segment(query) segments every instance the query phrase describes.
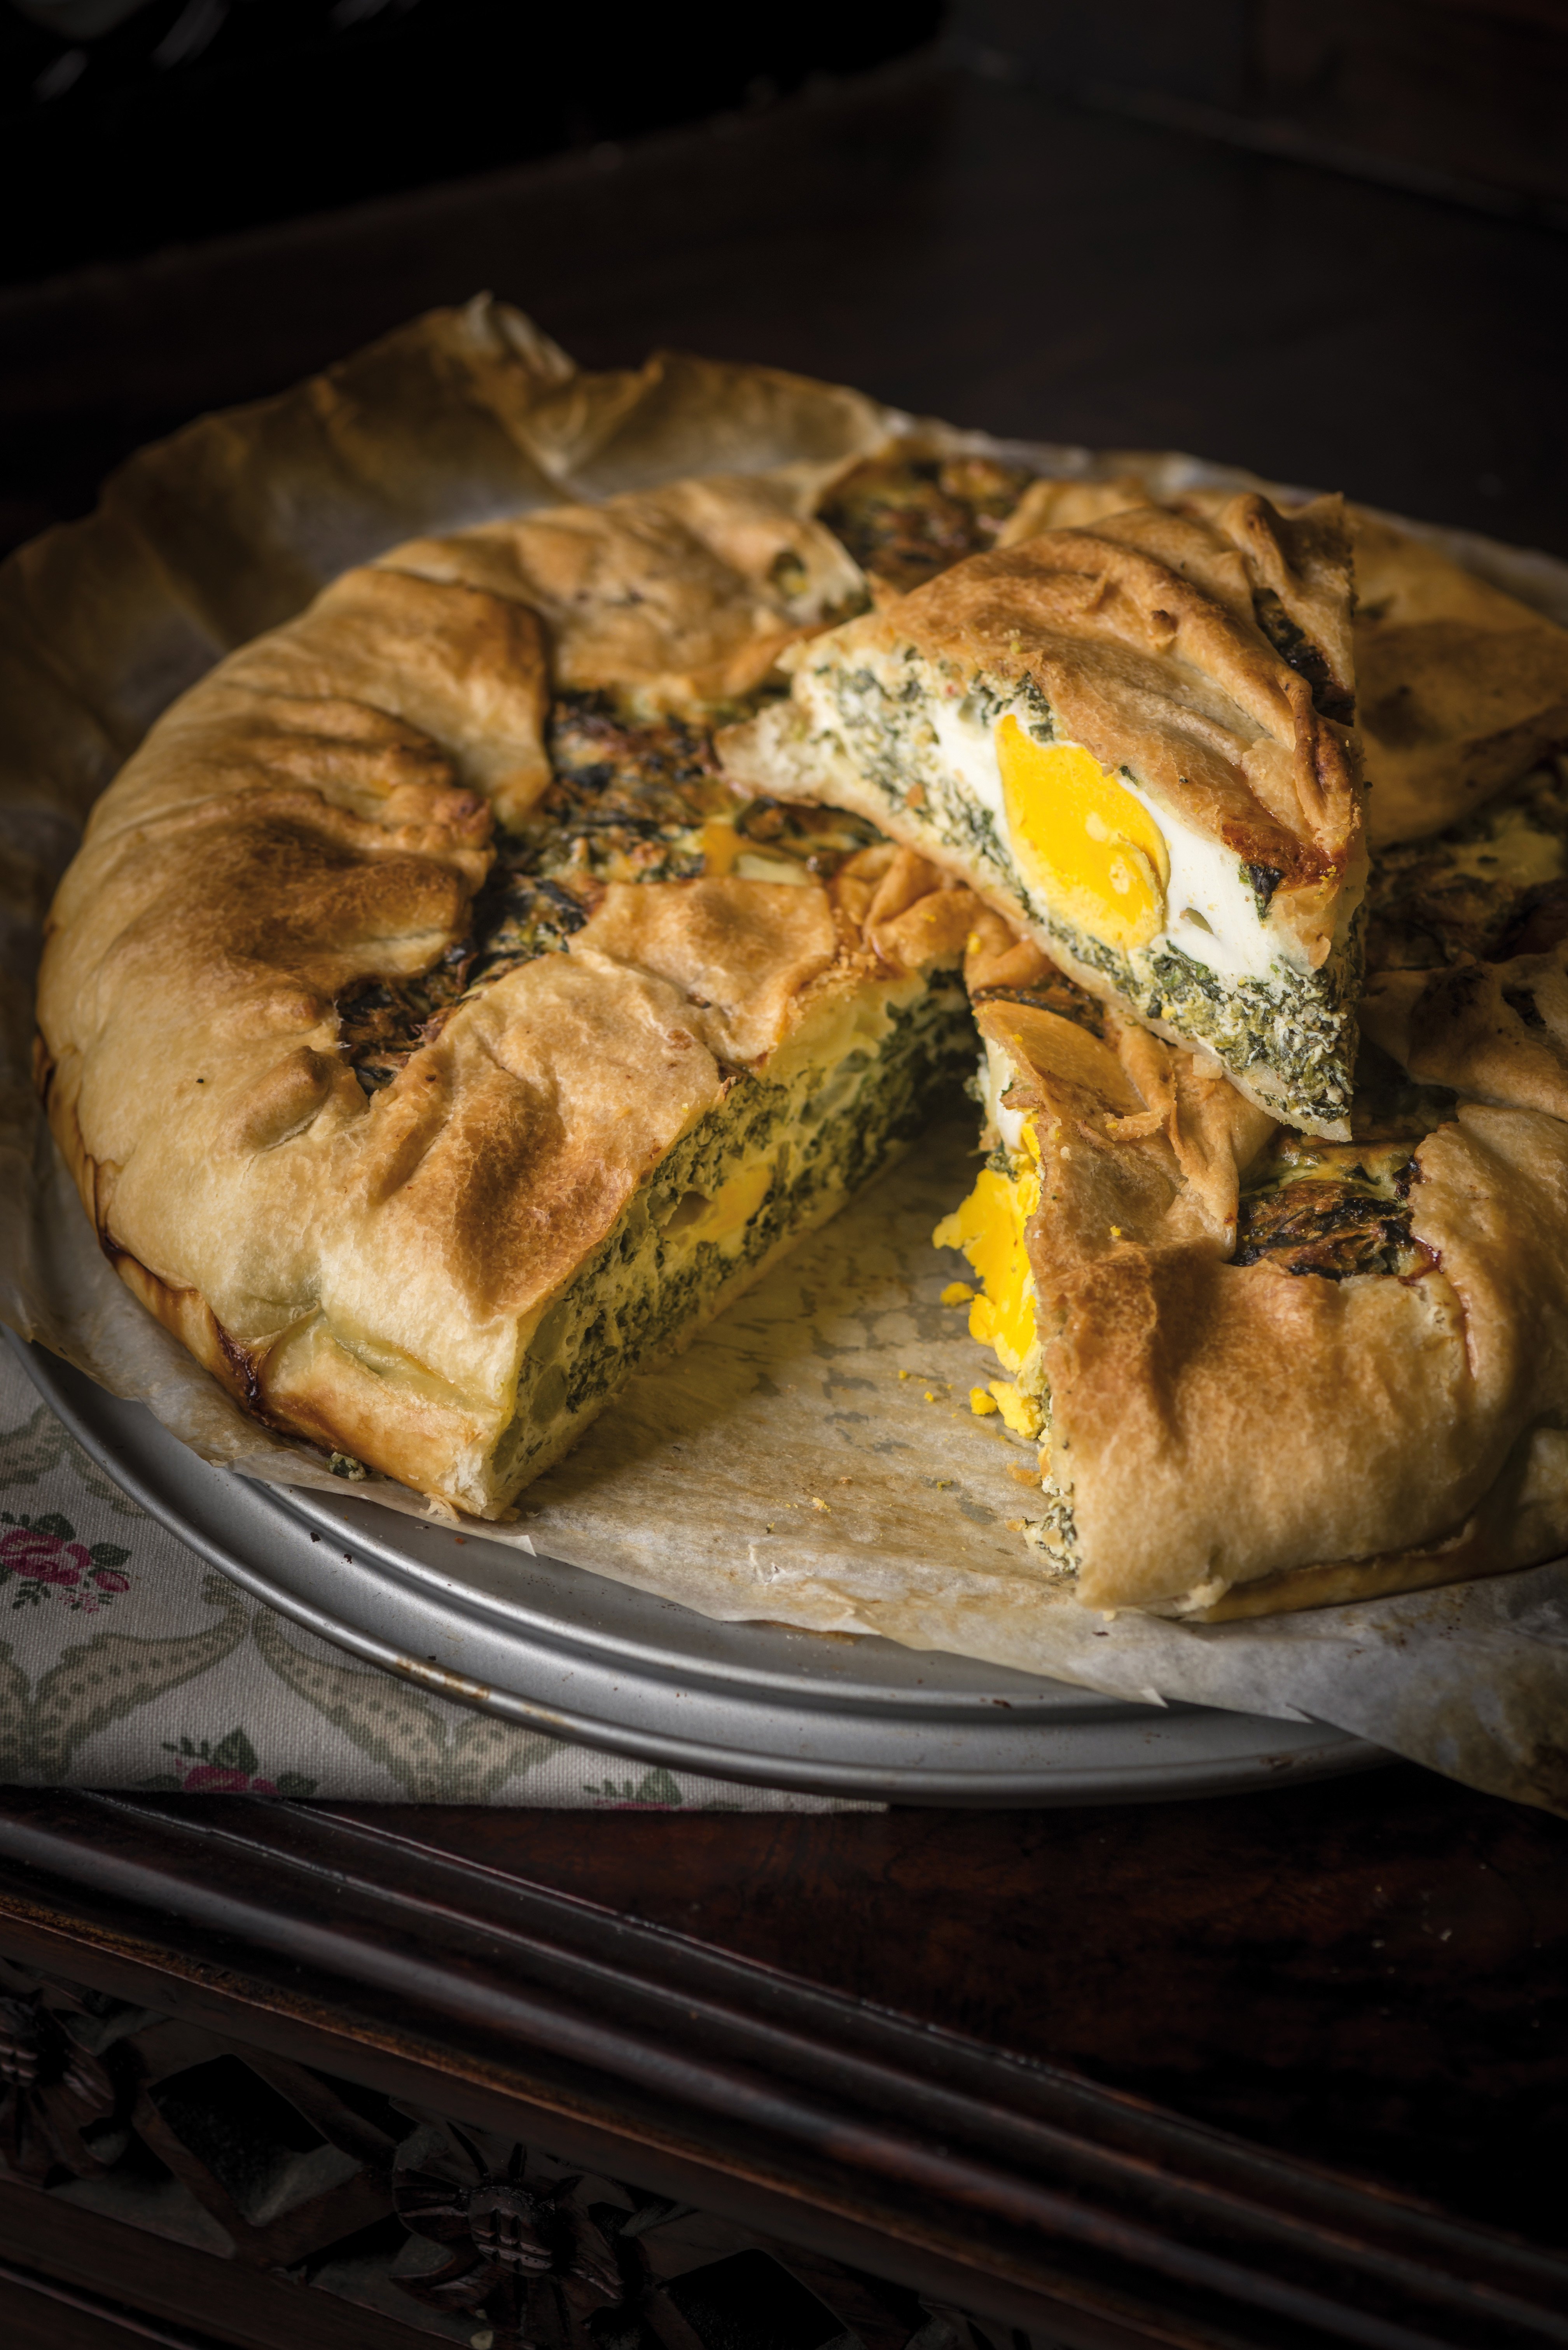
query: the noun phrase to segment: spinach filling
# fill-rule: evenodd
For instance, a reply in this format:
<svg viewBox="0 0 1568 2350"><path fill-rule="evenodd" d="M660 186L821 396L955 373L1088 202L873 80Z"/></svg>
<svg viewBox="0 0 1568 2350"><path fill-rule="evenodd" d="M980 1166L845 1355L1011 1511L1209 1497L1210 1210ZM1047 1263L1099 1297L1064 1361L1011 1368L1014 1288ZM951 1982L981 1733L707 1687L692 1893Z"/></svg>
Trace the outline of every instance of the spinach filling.
<svg viewBox="0 0 1568 2350"><path fill-rule="evenodd" d="M711 726L671 718L649 722L623 714L607 694L564 695L553 707L548 737L553 782L523 827L499 836L493 870L472 903L469 931L428 972L408 981L365 981L345 992L337 1004L340 1037L362 1089L369 1095L389 1085L415 1052L433 1040L464 996L542 954L564 950L613 882L680 881L734 866L749 878L829 879L847 858L881 837L873 825L845 812L759 798L745 806L736 800L718 769ZM713 725L738 713L714 713Z"/></svg>
<svg viewBox="0 0 1568 2350"><path fill-rule="evenodd" d="M1253 609L1259 627L1276 652L1310 685L1314 709L1324 717L1347 725L1354 722L1355 698L1335 684L1324 652L1290 615L1276 591L1265 588L1253 593Z"/></svg>
<svg viewBox="0 0 1568 2350"><path fill-rule="evenodd" d="M559 699L552 712L547 745L555 781L514 841L506 842L502 856L517 873L552 876L561 882L672 880L694 878L703 870L703 831L710 819L733 812L733 799L718 770L710 729L674 718L642 723L623 717L607 696L587 694Z"/></svg>
<svg viewBox="0 0 1568 2350"><path fill-rule="evenodd" d="M897 452L864 461L841 479L818 511L818 519L836 536L864 572L902 594L921 585L952 565L992 546L1033 477L1029 468L981 455L923 458Z"/></svg>
<svg viewBox="0 0 1568 2350"><path fill-rule="evenodd" d="M537 1328L525 1357L512 1422L498 1449L494 1472L503 1482L519 1482L564 1451L580 1421L628 1377L692 1330L778 1246L853 1194L922 1129L940 1090L953 1085L972 1054L973 1035L962 985L953 972L890 1011L881 1042L826 1066L803 1067L786 1085L747 1074L660 1164ZM766 1170L766 1190L741 1228L715 1243L701 1237L703 1212L737 1177Z"/></svg>
<svg viewBox="0 0 1568 2350"><path fill-rule="evenodd" d="M1241 1199L1235 1263L1241 1267L1267 1259L1292 1275L1314 1274L1337 1282L1353 1275L1381 1274L1407 1278L1426 1269L1431 1259L1411 1234L1407 1193L1415 1169L1402 1145L1378 1152L1346 1144L1311 1150L1300 1165L1288 1147L1272 1162L1267 1187L1247 1192Z"/></svg>
<svg viewBox="0 0 1568 2350"><path fill-rule="evenodd" d="M1147 1018L1167 1020L1187 1035L1207 1045L1232 1070L1244 1076L1261 1068L1280 1074L1293 1088L1295 1112L1334 1123L1352 1109L1353 1089L1345 1067L1362 980L1362 917L1357 913L1347 949L1313 973L1291 972L1263 979L1226 980L1169 944L1147 958L1147 983L1127 967L1128 980L1116 982ZM1122 962L1104 949L1093 959L1104 969Z"/></svg>
<svg viewBox="0 0 1568 2350"><path fill-rule="evenodd" d="M1519 787L1436 837L1384 848L1375 857L1368 889L1368 962L1372 969L1436 969L1469 961L1499 962L1547 951L1568 936L1568 783L1561 762L1533 772Z"/></svg>
<svg viewBox="0 0 1568 2350"><path fill-rule="evenodd" d="M1366 1274L1411 1279L1428 1270L1433 1259L1412 1233L1410 1195L1420 1173L1414 1154L1420 1140L1453 1117L1458 1098L1450 1090L1414 1080L1382 1049L1364 1038L1357 1059L1350 1144L1331 1145L1283 1130L1246 1175L1240 1204L1236 1265L1268 1260L1292 1274L1314 1274L1335 1281Z"/></svg>

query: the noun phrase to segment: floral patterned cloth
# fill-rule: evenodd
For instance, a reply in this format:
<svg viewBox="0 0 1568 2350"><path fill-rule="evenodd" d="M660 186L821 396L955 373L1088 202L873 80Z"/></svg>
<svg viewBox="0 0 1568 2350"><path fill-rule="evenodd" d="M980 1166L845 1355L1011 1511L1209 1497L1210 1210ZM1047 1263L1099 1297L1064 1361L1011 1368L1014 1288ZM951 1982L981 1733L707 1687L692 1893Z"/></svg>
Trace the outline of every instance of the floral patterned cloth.
<svg viewBox="0 0 1568 2350"><path fill-rule="evenodd" d="M125 1495L87 1458L36 1393L8 1350L0 1349L0 1783L400 1801L435 1801L618 1809L826 1810L860 1807L646 1766L561 1742L424 1693L323 1643L230 1584Z"/></svg>

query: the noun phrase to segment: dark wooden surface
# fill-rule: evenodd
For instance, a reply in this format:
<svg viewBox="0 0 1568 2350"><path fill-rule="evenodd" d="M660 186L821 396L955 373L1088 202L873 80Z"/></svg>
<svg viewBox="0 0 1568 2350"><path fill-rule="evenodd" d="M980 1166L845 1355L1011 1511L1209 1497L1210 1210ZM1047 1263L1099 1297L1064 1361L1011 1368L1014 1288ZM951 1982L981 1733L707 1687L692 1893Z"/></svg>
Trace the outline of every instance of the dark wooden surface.
<svg viewBox="0 0 1568 2350"><path fill-rule="evenodd" d="M400 1835L548 1886L978 2040L1076 2070L1280 2149L1383 2178L1477 2217L1566 2244L1561 2151L1568 2142L1568 1825L1451 1786L1407 1767L1282 1793L1168 1805L1025 1814L894 1812L879 1819L647 1818L637 1822L428 1808L393 1813Z"/></svg>
<svg viewBox="0 0 1568 2350"><path fill-rule="evenodd" d="M1032 1814L734 1817L380 1810L11 1794L0 1800L0 1954L263 2052L553 2146L792 2242L1028 2328L1033 2345L1159 2343L1242 2349L1568 2340L1562 2186L1568 2110L1568 1826L1402 1768L1322 1786L1175 1806ZM1547 233L1073 109L929 61L716 129L450 189L0 300L0 493L14 537L82 506L118 456L202 408L270 391L423 307L493 286L592 364L636 359L656 341L795 366L1004 433L1186 447L1568 553L1561 390L1568 329L1568 243ZM192 2252L129 2253L113 2230L10 2188L0 2202L0 2308L19 2342L104 2345L139 2308L145 2340L389 2344L402 2335L200 2284Z"/></svg>
<svg viewBox="0 0 1568 2350"><path fill-rule="evenodd" d="M1560 2184L1564 2084L1561 2022L1568 1907L1562 1825L1394 1771L1334 1789L1308 1789L1143 1813L657 1819L13 1794L0 1808L0 1952L26 1968L172 2020L152 2035L215 2034L265 2065L314 2068L465 2126L548 2146L555 2158L670 2198L1068 2350L1314 2350L1341 2341L1516 2350L1568 2334ZM269 2264L288 2266L310 2243L296 2231ZM224 2335L234 2305L218 2294L212 2330ZM49 2222L31 2239L47 2267Z"/></svg>
<svg viewBox="0 0 1568 2350"><path fill-rule="evenodd" d="M829 375L929 412L1005 433L1190 450L1568 554L1568 456L1559 421L1568 346L1568 237L1091 112L971 74L919 60L762 114L389 201L345 214L0 296L0 504L13 540L90 503L99 476L119 455L201 410L277 390L424 307L489 288L529 310L586 364L625 363L664 343Z"/></svg>

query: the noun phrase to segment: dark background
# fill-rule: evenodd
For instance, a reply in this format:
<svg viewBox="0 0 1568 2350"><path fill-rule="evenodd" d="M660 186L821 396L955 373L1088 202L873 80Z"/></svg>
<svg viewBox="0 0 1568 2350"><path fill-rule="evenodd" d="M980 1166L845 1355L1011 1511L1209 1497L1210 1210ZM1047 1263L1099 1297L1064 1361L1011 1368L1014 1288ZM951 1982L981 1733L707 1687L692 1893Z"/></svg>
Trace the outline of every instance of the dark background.
<svg viewBox="0 0 1568 2350"><path fill-rule="evenodd" d="M854 72L933 37L942 16L940 0L798 0L786 8L715 10L697 36L694 12L658 5L541 6L525 0L0 0L0 115L8 195L0 229L0 280L10 282L344 203L777 100L815 74Z"/></svg>
<svg viewBox="0 0 1568 2350"><path fill-rule="evenodd" d="M1568 0L808 0L786 12L535 8L519 0L9 0L0 4L0 546L89 506L104 473L130 450L206 409L273 391L425 307L488 287L528 310L586 364L624 363L665 342L851 380L905 405L1009 434L1179 447L1568 555L1563 387L1568 317Z"/></svg>

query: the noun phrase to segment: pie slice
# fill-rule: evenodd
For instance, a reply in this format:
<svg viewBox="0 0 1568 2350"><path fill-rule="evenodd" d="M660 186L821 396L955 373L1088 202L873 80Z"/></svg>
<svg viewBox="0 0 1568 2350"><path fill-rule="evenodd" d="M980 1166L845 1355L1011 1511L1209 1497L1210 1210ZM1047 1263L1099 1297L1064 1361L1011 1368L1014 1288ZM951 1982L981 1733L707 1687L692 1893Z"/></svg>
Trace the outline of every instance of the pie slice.
<svg viewBox="0 0 1568 2350"><path fill-rule="evenodd" d="M1274 1124L1197 1055L1168 1045L1079 987L986 912L966 961L984 1045L987 1162L969 1197L936 1231L937 1244L962 1251L980 1286L950 1289L1002 1374L976 1385L971 1404L1038 1448L1043 1503L1021 1522L1085 1605L1215 1620L1415 1589L1539 1562L1568 1545L1568 1271L1558 1242L1568 1182L1568 1124L1536 1108L1542 1071L1520 1061L1512 1091L1494 1081L1491 1106L1465 1097L1472 1065L1463 1049L1397 1061L1369 1041L1362 1048L1349 1142L1330 1142Z"/></svg>
<svg viewBox="0 0 1568 2350"><path fill-rule="evenodd" d="M132 1291L255 1414L323 1446L345 1476L374 1467L462 1511L495 1517L650 1358L676 1346L901 1149L971 1035L957 964L979 906L966 889L850 815L736 802L716 769L709 729L765 687L779 650L863 594L859 572L792 489L710 479L411 544L336 581L300 619L234 653L171 708L99 802L53 909L38 998L39 1075L52 1127L108 1253Z"/></svg>
<svg viewBox="0 0 1568 2350"><path fill-rule="evenodd" d="M1136 504L971 555L877 610L791 650L792 698L723 734L721 751L736 784L850 808L954 871L1087 990L1125 1008L1167 1038L1207 1049L1254 1103L1329 1139L1347 1136L1361 961L1357 916L1366 872L1354 712L1350 552L1339 500L1325 499L1282 515L1258 494L1242 494L1208 518ZM1051 513L1122 498L1126 485L1043 484L1027 492L997 535L1028 530Z"/></svg>
<svg viewBox="0 0 1568 2350"><path fill-rule="evenodd" d="M1444 553L1429 537L1348 502L1343 510L1355 560L1352 640L1366 787L1366 830L1371 846L1428 837L1469 814L1568 742L1568 629ZM864 571L873 600L883 606L973 554L1015 546L1048 529L1093 528L1105 517L1149 503L1210 524L1221 521L1236 493L1178 482L1169 460L1125 459L1122 471L1100 479L1042 476L1016 460L959 445L953 435L898 438L836 469L815 509ZM1257 614L1276 650L1321 686L1325 677L1314 644L1332 616L1303 628L1277 595L1261 598Z"/></svg>

